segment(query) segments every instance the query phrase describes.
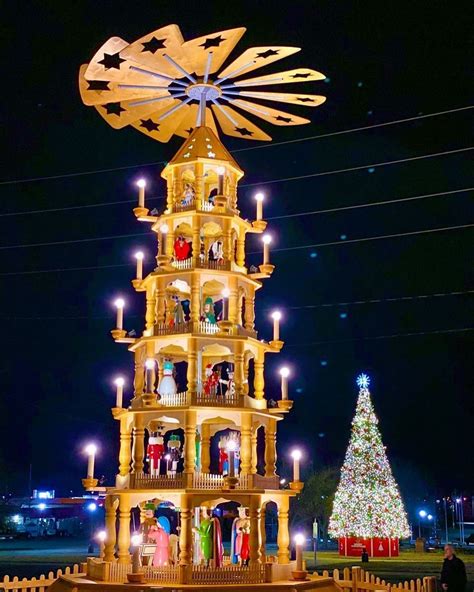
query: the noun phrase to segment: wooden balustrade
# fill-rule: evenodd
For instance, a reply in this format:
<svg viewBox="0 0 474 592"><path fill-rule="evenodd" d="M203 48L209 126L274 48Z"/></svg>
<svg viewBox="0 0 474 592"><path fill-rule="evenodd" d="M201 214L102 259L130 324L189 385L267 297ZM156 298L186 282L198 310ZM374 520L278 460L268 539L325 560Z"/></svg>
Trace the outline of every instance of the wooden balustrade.
<svg viewBox="0 0 474 592"><path fill-rule="evenodd" d="M201 391L197 393L192 399L192 405L203 406L230 407L236 407L243 406L236 394L231 395L227 393L223 395L211 394L207 394Z"/></svg>
<svg viewBox="0 0 474 592"><path fill-rule="evenodd" d="M160 400L159 398L159 403L168 407L184 407L190 405L190 399L187 391L178 393L161 395Z"/></svg>
<svg viewBox="0 0 474 592"><path fill-rule="evenodd" d="M182 474L172 475L163 475L155 476L142 472L130 473L130 487L137 489L180 489L184 487L184 477Z"/></svg>
<svg viewBox="0 0 474 592"><path fill-rule="evenodd" d="M258 564L243 568L237 565L231 565L210 569L204 566L197 565L193 565L192 570L192 584L255 584L265 582L265 564Z"/></svg>

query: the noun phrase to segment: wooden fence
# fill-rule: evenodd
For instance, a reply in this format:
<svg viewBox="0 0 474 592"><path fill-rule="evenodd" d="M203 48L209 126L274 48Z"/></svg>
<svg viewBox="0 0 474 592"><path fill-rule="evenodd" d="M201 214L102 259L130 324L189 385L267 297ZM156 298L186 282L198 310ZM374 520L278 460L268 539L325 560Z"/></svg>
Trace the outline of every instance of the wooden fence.
<svg viewBox="0 0 474 592"><path fill-rule="evenodd" d="M0 580L0 591L27 592L46 592L49 586L62 575L74 575L81 576L86 575L82 565L75 564L71 567L66 567L64 570L58 569L55 574L52 570L46 575L42 575L37 578L28 579L24 578L20 580L17 576L10 579L8 575L4 576L3 581Z"/></svg>
<svg viewBox="0 0 474 592"><path fill-rule="evenodd" d="M342 570L334 569L331 575L334 579L345 592L386 591L389 592L436 592L436 577L429 577L419 578L393 584L387 582L371 573L365 571L361 568L356 566L351 568L346 567ZM320 573L315 571L313 576L327 577L331 577L330 571L325 570Z"/></svg>

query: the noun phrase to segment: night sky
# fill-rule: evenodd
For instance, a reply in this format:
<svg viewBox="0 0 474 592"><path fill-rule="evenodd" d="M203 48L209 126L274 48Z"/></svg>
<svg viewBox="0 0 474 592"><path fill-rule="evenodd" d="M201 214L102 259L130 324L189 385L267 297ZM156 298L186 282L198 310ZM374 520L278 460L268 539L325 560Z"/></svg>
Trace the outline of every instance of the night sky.
<svg viewBox="0 0 474 592"><path fill-rule="evenodd" d="M179 24L186 39L236 26L248 27L233 56L256 44L300 45L303 51L255 74L264 74L304 66L325 72L329 80L297 86L299 91L327 95L327 103L313 110L287 105L284 109L313 120L309 126L282 128L260 125L279 142L472 105L472 42L469 38L468 2L313 2L114 2L6 2L2 20L3 88L1 104L3 139L0 233L2 352L0 363L0 492L26 493L30 462L34 486L79 493L86 462L80 450L90 437L101 445L96 468L111 484L117 465L118 429L109 412L114 403L113 375L124 371L131 382L132 356L109 337L115 320L111 303L119 292L127 298L126 327L141 332L145 299L132 291L134 249L140 245L151 258L157 247L147 225L137 223L132 212L136 196L135 179L147 176L151 206L161 208L164 188L158 163L171 158L182 142L176 136L168 145L155 142L131 128L115 131L79 99L77 71L111 35L132 41L170 22ZM270 220L275 249L336 241L336 245L273 253L276 271L257 296L257 328L261 338L271 339L269 312L274 305L283 309L282 337L287 344L280 356L270 356L266 365L267 398L278 397L277 368L284 362L292 367L291 392L295 409L279 429L279 453L283 459L292 444L304 444L307 463L317 467L342 463L357 398L356 375L363 370L372 376L372 395L388 453L405 497L473 490L474 484L472 457L473 412L472 388L472 324L472 228L344 245L350 239L470 224L474 219L472 191L370 208ZM370 169L371 164L469 147L472 143L472 111L463 111L381 128L280 146L225 138L246 174L241 185L256 183L268 195L263 209L267 218L473 187L472 151ZM254 187L242 187L238 197L243 217L254 218ZM143 236L26 248L12 246L132 234ZM266 181L368 165L361 170L265 185ZM37 181L11 182L116 167L124 170ZM454 292L464 294L390 301L386 299ZM376 303L317 306L379 299ZM248 264L259 264L261 255L249 255ZM248 252L261 249L251 236Z"/></svg>

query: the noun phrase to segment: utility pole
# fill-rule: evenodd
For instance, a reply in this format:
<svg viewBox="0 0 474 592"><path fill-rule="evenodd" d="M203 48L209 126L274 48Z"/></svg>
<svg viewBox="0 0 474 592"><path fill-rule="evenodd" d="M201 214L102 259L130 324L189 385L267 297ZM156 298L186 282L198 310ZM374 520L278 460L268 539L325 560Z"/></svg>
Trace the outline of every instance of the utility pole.
<svg viewBox="0 0 474 592"><path fill-rule="evenodd" d="M449 540L448 539L448 529L447 510L447 500L444 496L443 499L444 507L445 527L445 544L448 544Z"/></svg>

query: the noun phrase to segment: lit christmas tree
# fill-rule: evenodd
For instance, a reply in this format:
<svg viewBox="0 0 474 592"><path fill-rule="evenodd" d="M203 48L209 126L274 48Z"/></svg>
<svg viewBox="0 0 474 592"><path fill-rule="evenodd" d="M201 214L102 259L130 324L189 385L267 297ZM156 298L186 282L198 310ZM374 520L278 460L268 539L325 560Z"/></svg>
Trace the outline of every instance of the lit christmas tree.
<svg viewBox="0 0 474 592"><path fill-rule="evenodd" d="M398 555L398 539L409 536L410 532L401 496L391 470L378 427L378 421L371 401L369 388L370 378L362 373L357 379L357 383L360 388L356 411L352 424L352 432L334 501L333 510L329 525L329 534L340 539L340 554L349 555L359 555L364 547L370 555Z"/></svg>

